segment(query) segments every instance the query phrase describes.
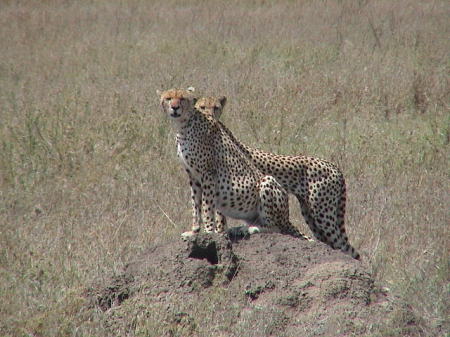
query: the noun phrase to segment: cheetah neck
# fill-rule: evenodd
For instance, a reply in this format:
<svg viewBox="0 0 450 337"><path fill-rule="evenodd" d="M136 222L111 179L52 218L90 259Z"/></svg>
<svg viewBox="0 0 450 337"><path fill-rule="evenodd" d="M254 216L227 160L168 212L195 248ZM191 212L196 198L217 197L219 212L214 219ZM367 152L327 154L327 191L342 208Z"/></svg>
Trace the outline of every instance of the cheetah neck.
<svg viewBox="0 0 450 337"><path fill-rule="evenodd" d="M203 116L203 115L194 111L191 115L189 119L179 126L176 131L177 132L176 137L178 143L183 142L188 142L192 140L200 137L204 137L203 135L209 132L210 126L207 120Z"/></svg>
<svg viewBox="0 0 450 337"><path fill-rule="evenodd" d="M221 127L221 128L230 138L237 147L246 155L250 155L252 150L251 148L241 142L237 139L235 137L231 131L220 121L218 121L218 123Z"/></svg>
<svg viewBox="0 0 450 337"><path fill-rule="evenodd" d="M171 124L178 137L179 134L182 138L192 126L192 122L194 118L194 116L191 111L190 113L189 111L189 116L188 118L180 119L171 119Z"/></svg>

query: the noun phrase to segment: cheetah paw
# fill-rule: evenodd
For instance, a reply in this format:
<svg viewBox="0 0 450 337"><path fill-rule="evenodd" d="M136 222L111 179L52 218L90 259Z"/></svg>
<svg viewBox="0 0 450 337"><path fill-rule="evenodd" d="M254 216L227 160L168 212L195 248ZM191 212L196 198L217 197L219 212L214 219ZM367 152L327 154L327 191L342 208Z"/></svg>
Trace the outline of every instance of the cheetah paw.
<svg viewBox="0 0 450 337"><path fill-rule="evenodd" d="M188 231L183 233L182 232L181 236L183 240L186 240L191 237L197 234L197 232L193 231Z"/></svg>
<svg viewBox="0 0 450 337"><path fill-rule="evenodd" d="M261 233L261 229L258 227L254 226L250 226L249 228L248 226L248 234L253 235L251 234Z"/></svg>
<svg viewBox="0 0 450 337"><path fill-rule="evenodd" d="M230 228L226 231L226 233L231 240L237 240L245 238L247 238L252 234L257 233L260 231L257 227L239 226L238 227L234 227Z"/></svg>

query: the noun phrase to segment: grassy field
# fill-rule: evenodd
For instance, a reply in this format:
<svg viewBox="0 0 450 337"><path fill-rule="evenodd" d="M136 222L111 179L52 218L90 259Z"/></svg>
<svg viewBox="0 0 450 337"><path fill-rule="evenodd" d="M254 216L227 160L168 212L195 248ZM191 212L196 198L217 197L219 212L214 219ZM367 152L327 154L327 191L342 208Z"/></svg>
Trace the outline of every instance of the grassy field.
<svg viewBox="0 0 450 337"><path fill-rule="evenodd" d="M102 336L100 318L87 320L80 310L75 294L93 281L102 281L119 272L127 261L151 244L178 240L180 233L190 228L191 213L187 178L176 156L173 132L158 106L157 89L194 86L199 93L225 95L229 98L222 120L245 144L283 154L308 154L338 163L345 175L348 187L347 227L350 240L370 264L377 282L387 287L420 318L423 336L432 336L449 328L449 223L449 154L450 130L449 97L450 8L447 1L337 1L257 1L142 1L0 1L0 336ZM297 204L291 203L292 221L307 232Z"/></svg>

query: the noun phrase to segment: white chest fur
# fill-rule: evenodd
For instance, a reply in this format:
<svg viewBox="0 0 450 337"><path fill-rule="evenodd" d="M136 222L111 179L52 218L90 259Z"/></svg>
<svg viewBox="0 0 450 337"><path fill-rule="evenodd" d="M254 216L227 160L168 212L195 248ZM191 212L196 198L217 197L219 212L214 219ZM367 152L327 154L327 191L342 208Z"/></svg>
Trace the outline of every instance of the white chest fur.
<svg viewBox="0 0 450 337"><path fill-rule="evenodd" d="M186 165L183 155L182 149L182 145L178 142L178 138L176 142L177 146L177 154L180 159L183 163L184 164Z"/></svg>

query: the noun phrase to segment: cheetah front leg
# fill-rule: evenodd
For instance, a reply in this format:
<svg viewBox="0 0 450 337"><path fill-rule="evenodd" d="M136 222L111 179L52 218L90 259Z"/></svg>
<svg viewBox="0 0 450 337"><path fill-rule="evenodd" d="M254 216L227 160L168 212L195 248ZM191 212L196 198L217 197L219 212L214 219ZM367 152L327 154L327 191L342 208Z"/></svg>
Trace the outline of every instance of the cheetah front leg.
<svg viewBox="0 0 450 337"><path fill-rule="evenodd" d="M191 175L189 171L187 171L190 180L191 192L191 197L193 212L193 219L192 230L183 233L182 236L185 239L194 235L200 231L202 220L204 220L205 232L212 232L215 227L216 217L217 215L218 223L215 231L219 233L224 231L226 227L226 218L219 212L215 210L215 186L212 174L206 174L202 177L202 181L200 182L194 179Z"/></svg>
<svg viewBox="0 0 450 337"><path fill-rule="evenodd" d="M202 215L204 223L205 228L205 232L209 233L213 231L215 227L215 223L216 219L215 220L216 210L216 202L214 174L210 172L208 172L203 175L202 180L202 196L201 194L202 202Z"/></svg>
<svg viewBox="0 0 450 337"><path fill-rule="evenodd" d="M193 213L192 218L192 227L191 231L184 232L182 235L183 239L194 235L200 231L200 227L202 220L201 214L202 196L202 188L201 183L194 179L188 170L187 171L190 180L191 194L191 200Z"/></svg>
<svg viewBox="0 0 450 337"><path fill-rule="evenodd" d="M216 227L215 232L218 233L224 233L227 229L227 223L226 218L223 214L218 211L216 211L216 218L215 216Z"/></svg>

